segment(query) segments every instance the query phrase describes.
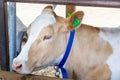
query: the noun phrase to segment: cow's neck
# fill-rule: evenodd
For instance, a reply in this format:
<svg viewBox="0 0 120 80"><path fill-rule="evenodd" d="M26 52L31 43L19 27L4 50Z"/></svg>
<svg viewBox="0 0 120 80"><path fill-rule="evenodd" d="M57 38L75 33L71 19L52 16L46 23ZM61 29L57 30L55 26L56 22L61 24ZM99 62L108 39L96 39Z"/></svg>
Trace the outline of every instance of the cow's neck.
<svg viewBox="0 0 120 80"><path fill-rule="evenodd" d="M69 76L73 77L76 80L81 78L83 80L85 76L89 76L88 73L91 72L92 68L94 70L97 66L103 67L101 66L99 65L104 64L103 69L103 70L105 69L109 71L106 67L107 65L104 63L111 53L112 51L110 44L102 39L103 38L100 38L98 34L99 34L99 29L95 28L91 26L86 27L86 25L82 25L80 29L76 30L75 36L71 52L69 57L67 61L65 66L69 74ZM97 60L96 58L97 56ZM93 74L92 72L91 74ZM103 74L105 74L104 72ZM99 71L99 68L98 69Z"/></svg>

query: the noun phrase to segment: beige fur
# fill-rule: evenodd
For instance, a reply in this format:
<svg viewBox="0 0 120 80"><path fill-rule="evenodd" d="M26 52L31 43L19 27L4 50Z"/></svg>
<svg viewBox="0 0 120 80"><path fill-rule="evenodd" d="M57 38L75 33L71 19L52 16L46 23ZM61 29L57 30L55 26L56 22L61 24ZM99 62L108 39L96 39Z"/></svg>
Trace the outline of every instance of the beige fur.
<svg viewBox="0 0 120 80"><path fill-rule="evenodd" d="M76 80L110 80L111 73L109 68L107 64L105 63L107 59L110 55L112 53L112 49L109 43L100 38L98 34L99 34L99 28L97 28L87 25L81 24L83 25L79 25L79 28L76 28L75 37L71 52L66 64L65 65L68 72L70 78L74 78ZM56 23L45 28L40 32L39 36L35 42L33 44L29 52L29 58L28 63L29 67L34 67L34 65L39 66L49 64L51 60L52 61L59 57L59 56L63 54L66 48L67 43L69 36L69 30L71 30L72 29L71 25L69 22L72 23L73 18L77 16L80 17L82 21L81 15L79 16L79 13L75 14L74 12L73 16L67 19L62 18L58 16L56 16L57 23ZM52 35L52 39L48 41L43 41L43 37L46 35ZM71 27L71 28L67 28L70 27Z"/></svg>
<svg viewBox="0 0 120 80"><path fill-rule="evenodd" d="M109 68L110 67L105 67L108 65L105 62L112 52L112 50L110 44L101 39L98 35L99 31L100 30L91 26L85 25L81 25L80 29L77 30L76 33L75 39L73 44L74 44L72 48L72 50L67 63L66 66L66 68L67 66L70 70L68 70L69 72L72 68L73 69L70 73L75 75L75 79L88 80L109 80L111 75ZM107 76L102 75L105 74L106 72ZM94 76L96 77L91 77ZM70 65L71 64L73 65Z"/></svg>
<svg viewBox="0 0 120 80"><path fill-rule="evenodd" d="M51 8L49 9L48 10L48 14L50 11L50 14L54 15L55 19L56 19L56 23L50 25L43 28L39 34L37 38L33 43L28 53L28 59L25 63L25 69L27 66L28 72L30 72L36 67L41 67L53 63L63 55L66 49L67 44L69 37L70 31L74 29L75 31L75 36L72 48L69 56L65 65L66 68L70 78L72 78L75 80L110 80L111 74L111 72L108 65L107 65L106 61L111 54L112 52L112 48L110 44L106 41L101 38L100 37L99 35L100 29L95 27L83 24L79 24L76 28L73 28L72 26L74 19L74 18L78 18L81 22L82 21L84 14L82 11L79 11L72 14L72 16L65 19L59 16L57 16L53 10L49 10L52 9L50 6L45 8ZM29 34L32 28L30 27L27 32ZM17 67L21 69L24 68L19 65ZM33 25L32 27L34 27ZM14 65L13 66L14 68Z"/></svg>

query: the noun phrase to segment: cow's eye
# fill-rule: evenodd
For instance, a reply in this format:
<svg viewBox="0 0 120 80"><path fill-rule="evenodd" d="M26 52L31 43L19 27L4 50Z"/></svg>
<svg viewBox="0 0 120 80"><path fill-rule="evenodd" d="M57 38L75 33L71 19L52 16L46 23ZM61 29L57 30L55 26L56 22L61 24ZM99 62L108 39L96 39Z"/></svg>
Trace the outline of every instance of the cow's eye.
<svg viewBox="0 0 120 80"><path fill-rule="evenodd" d="M43 38L43 40L46 40L51 39L52 36L48 35L45 35Z"/></svg>

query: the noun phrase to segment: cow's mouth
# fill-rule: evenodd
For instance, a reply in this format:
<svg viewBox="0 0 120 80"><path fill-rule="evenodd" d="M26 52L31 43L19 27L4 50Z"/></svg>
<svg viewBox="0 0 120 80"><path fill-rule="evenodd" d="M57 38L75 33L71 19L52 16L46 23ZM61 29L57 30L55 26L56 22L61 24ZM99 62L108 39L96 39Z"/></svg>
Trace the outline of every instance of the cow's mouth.
<svg viewBox="0 0 120 80"><path fill-rule="evenodd" d="M36 67L32 70L34 71L38 71L46 68L50 66L54 66L58 63L53 61L51 63L44 65L43 65L39 67Z"/></svg>
<svg viewBox="0 0 120 80"><path fill-rule="evenodd" d="M34 71L38 71L43 69L49 66L39 66L41 67L36 67L32 70Z"/></svg>
<svg viewBox="0 0 120 80"><path fill-rule="evenodd" d="M38 67L36 67L32 70L34 71L38 71L46 68L49 66L54 66L54 64L50 63L50 64Z"/></svg>

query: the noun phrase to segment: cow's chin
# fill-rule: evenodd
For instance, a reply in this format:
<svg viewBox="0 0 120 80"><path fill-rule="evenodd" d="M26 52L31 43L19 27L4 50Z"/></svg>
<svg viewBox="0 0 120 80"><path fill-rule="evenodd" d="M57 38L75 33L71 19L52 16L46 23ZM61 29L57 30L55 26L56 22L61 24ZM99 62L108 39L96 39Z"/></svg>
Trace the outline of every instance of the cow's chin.
<svg viewBox="0 0 120 80"><path fill-rule="evenodd" d="M37 71L47 68L49 66L55 66L55 64L58 64L56 62L52 61L48 64L39 66L38 66L33 69L33 71Z"/></svg>
<svg viewBox="0 0 120 80"><path fill-rule="evenodd" d="M43 69L49 66L39 66L41 67L36 67L32 70L34 71L38 71Z"/></svg>
<svg viewBox="0 0 120 80"><path fill-rule="evenodd" d="M29 71L17 71L17 73L24 74L31 74L31 72Z"/></svg>
<svg viewBox="0 0 120 80"><path fill-rule="evenodd" d="M47 68L49 66L53 66L55 64L47 64L47 65L35 67L33 70L33 71L37 71Z"/></svg>
<svg viewBox="0 0 120 80"><path fill-rule="evenodd" d="M16 70L17 73L24 74L31 74L32 71L26 70L20 70L22 71Z"/></svg>

